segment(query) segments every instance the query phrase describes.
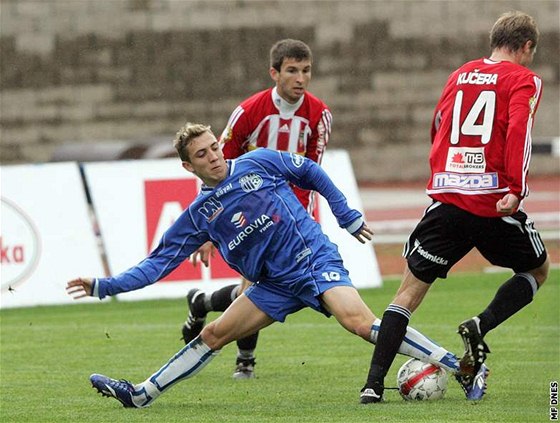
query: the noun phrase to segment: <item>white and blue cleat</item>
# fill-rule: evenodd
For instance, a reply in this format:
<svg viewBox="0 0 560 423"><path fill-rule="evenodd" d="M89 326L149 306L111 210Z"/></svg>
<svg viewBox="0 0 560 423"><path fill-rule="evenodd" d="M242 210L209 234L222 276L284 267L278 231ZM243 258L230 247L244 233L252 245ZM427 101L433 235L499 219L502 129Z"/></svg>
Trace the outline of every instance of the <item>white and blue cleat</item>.
<svg viewBox="0 0 560 423"><path fill-rule="evenodd" d="M488 367L484 364L482 364L472 380L471 384L471 378L467 378L469 382L464 381L466 380L458 374L456 376L457 380L463 389L467 400L474 401L481 400L486 391L487 387L486 381L488 377L490 371Z"/></svg>
<svg viewBox="0 0 560 423"><path fill-rule="evenodd" d="M134 401L134 397L137 393L134 386L128 381L123 379L119 380L112 379L106 376L98 374L91 374L90 380L94 388L105 397L111 397L117 399L125 408L141 408L146 407L149 403L144 395L144 401L139 405Z"/></svg>

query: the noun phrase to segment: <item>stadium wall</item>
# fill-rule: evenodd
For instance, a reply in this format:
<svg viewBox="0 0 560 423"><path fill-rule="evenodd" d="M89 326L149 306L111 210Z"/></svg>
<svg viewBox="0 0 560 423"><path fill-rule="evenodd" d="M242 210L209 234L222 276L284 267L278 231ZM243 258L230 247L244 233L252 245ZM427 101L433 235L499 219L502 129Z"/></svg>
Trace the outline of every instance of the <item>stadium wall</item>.
<svg viewBox="0 0 560 423"><path fill-rule="evenodd" d="M271 84L268 74L268 50L276 40L287 37L304 39L313 49L315 59L314 76L309 89L329 104L335 116L330 148L349 150L358 181L414 180L426 178L429 127L432 111L448 74L463 62L488 54L488 32L493 22L503 12L514 9L526 11L537 19L542 35L533 68L542 76L545 88L534 131L535 142L560 136L558 95L560 86L559 5L558 0L474 1L242 1L167 0L71 1L1 0L0 72L1 107L0 158L2 164L45 162L56 159L65 145L72 144L85 156L103 147L105 158L140 158L152 144L170 141L176 131L186 120L207 122L220 132L233 108L246 96ZM533 173L559 174L558 158L546 153L533 155ZM123 156L123 142L136 145Z"/></svg>

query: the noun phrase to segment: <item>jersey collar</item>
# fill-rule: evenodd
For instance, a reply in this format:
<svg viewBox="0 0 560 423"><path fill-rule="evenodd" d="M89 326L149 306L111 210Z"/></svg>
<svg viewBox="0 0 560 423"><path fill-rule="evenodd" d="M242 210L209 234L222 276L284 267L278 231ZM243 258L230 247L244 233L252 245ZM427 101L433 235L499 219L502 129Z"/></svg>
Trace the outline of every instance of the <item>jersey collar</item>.
<svg viewBox="0 0 560 423"><path fill-rule="evenodd" d="M277 92L277 87L274 87L271 92L273 103L280 113L281 117L292 117L302 104L305 97L305 93L295 104L291 104L282 98Z"/></svg>
<svg viewBox="0 0 560 423"><path fill-rule="evenodd" d="M234 170L236 160L234 159L227 159L226 161L228 168L228 172L226 178L215 187L211 187L203 183L202 184L200 190L201 194L207 194L211 192L222 185L224 181L225 181L230 177Z"/></svg>

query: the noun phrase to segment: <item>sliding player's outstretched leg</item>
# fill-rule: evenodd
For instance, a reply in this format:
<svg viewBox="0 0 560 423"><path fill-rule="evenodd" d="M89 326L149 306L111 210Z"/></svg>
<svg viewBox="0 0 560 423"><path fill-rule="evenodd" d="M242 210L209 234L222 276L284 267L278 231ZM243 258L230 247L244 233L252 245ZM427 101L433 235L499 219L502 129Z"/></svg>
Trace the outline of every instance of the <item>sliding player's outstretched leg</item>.
<svg viewBox="0 0 560 423"><path fill-rule="evenodd" d="M165 391L178 382L196 375L200 371L218 354L220 350L212 350L203 342L201 338L197 337L176 354L162 367L145 381L135 385L124 379L117 380L98 374L91 375L90 380L94 388L104 396L116 398L124 407L141 408L148 406Z"/></svg>

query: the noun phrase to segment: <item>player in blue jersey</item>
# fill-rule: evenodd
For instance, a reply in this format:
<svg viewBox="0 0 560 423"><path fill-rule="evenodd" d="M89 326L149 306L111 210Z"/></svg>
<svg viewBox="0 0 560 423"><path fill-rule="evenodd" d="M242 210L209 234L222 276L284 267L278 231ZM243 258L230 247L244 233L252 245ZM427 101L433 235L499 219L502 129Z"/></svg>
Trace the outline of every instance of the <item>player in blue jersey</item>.
<svg viewBox="0 0 560 423"><path fill-rule="evenodd" d="M234 159L256 148L263 147L279 151L298 153L320 164L330 137L332 116L327 105L307 90L312 78L313 56L310 47L301 40L284 39L275 43L270 50L269 73L275 83L272 87L254 94L239 104L232 113L219 139L225 159ZM195 287L187 292L188 315L181 329L185 345L199 335L206 321L207 313L214 311L222 312L252 283L242 278L241 283L225 286L209 294ZM255 353L259 333L258 332L237 341L238 349L233 379L249 379L255 377L256 358ZM317 202L315 193L292 186L296 195L308 213L317 218ZM214 251L213 243L206 243L191 258L192 264L196 266L199 259L207 268Z"/></svg>
<svg viewBox="0 0 560 423"><path fill-rule="evenodd" d="M78 278L67 282L67 292L75 298L93 296L101 298L142 288L163 278L208 240L214 243L228 264L249 280L258 281L237 298L220 317L203 328L202 332L145 381L135 385L125 380L115 380L99 374L90 375L91 384L103 395L117 398L125 407L146 407L175 383L193 376L205 367L226 344L255 332L305 307L310 307L328 316L333 315L344 328L370 342L375 343L380 322L363 301L352 284L336 247L323 233L319 224L312 219L301 205L287 182L293 183L305 189L315 190L326 198L339 224L363 244L374 235L359 212L348 207L345 197L316 163L299 155L263 149L255 150L238 159L226 161L218 142L208 126L187 123L178 133L174 143L185 169L197 175L204 183L202 192L165 233L156 249L145 259L135 266L116 276L108 278ZM409 327L399 352L440 366L454 373L458 371L458 357Z"/></svg>

